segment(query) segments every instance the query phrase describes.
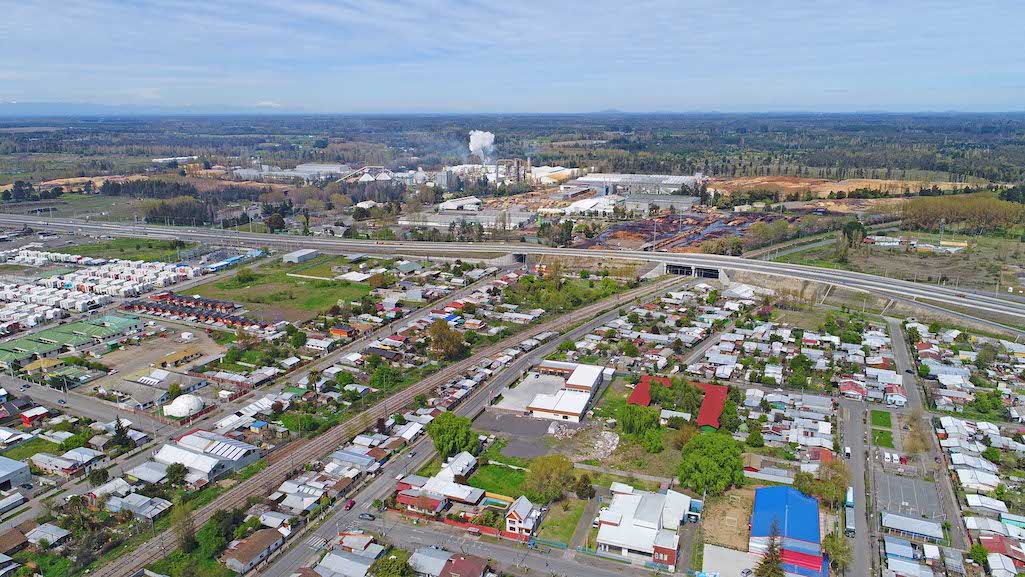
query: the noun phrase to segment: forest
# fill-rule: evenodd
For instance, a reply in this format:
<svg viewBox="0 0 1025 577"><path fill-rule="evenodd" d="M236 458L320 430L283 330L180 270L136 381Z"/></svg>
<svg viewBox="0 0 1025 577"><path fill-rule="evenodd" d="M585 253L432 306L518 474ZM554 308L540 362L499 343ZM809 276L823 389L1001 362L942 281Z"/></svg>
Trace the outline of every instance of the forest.
<svg viewBox="0 0 1025 577"><path fill-rule="evenodd" d="M685 174L699 171L712 176L795 176L833 179L876 178L950 181L974 184L1021 182L1025 177L1025 114L637 114L613 113L567 115L215 116L35 119L0 118L0 184L21 180L143 172L152 166L151 158L196 155L206 162L247 166L253 159L287 168L306 161L428 169L468 161L467 134L473 128L495 132L496 158L531 158L533 165L559 165L607 171Z"/></svg>

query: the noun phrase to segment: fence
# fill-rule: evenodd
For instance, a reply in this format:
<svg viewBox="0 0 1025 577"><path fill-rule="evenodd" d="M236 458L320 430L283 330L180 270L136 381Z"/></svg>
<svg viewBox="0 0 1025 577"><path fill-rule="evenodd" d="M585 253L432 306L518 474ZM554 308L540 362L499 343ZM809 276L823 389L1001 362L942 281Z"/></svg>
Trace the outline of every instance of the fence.
<svg viewBox="0 0 1025 577"><path fill-rule="evenodd" d="M535 545L539 544L565 550L568 549L568 544L560 542L547 540L535 537L530 542L531 545Z"/></svg>

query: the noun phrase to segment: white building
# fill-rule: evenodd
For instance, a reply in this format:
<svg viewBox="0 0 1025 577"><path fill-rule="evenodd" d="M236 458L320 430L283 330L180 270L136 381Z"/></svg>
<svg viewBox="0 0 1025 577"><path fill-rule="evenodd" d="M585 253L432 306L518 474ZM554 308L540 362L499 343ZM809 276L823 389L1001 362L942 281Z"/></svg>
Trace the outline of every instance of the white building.
<svg viewBox="0 0 1025 577"><path fill-rule="evenodd" d="M597 548L599 552L619 554L632 561L656 563L667 567L670 572L675 572L679 539L677 531L690 509L691 498L683 494L670 490L665 494L641 492L625 486L630 492L615 492L608 508L600 513L597 540Z"/></svg>

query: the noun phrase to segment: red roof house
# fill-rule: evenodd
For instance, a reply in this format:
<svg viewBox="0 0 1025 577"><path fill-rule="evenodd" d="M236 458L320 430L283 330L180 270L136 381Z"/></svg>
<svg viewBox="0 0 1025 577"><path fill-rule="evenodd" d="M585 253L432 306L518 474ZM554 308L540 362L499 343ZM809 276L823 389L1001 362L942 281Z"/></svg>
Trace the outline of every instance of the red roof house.
<svg viewBox="0 0 1025 577"><path fill-rule="evenodd" d="M646 407L650 405L651 401L650 388L653 383L659 383L668 388L672 387L669 379L665 377L660 377L644 375L627 400L627 404L632 404Z"/></svg>
<svg viewBox="0 0 1025 577"><path fill-rule="evenodd" d="M703 429L706 427L717 430L720 426L720 419L728 394L728 388L725 386L699 383L694 384L704 390L705 395L697 417L697 422L698 427Z"/></svg>

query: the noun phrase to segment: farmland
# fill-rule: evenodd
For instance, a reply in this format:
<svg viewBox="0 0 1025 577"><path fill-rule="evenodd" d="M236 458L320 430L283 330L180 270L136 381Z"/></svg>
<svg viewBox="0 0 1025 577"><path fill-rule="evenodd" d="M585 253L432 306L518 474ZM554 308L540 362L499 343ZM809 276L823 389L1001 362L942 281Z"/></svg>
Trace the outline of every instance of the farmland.
<svg viewBox="0 0 1025 577"><path fill-rule="evenodd" d="M187 250L194 247L196 243L183 243L176 241L155 240L136 238L119 238L97 243L86 244L69 247L63 251L83 256L99 258L173 262L177 259L179 250Z"/></svg>

